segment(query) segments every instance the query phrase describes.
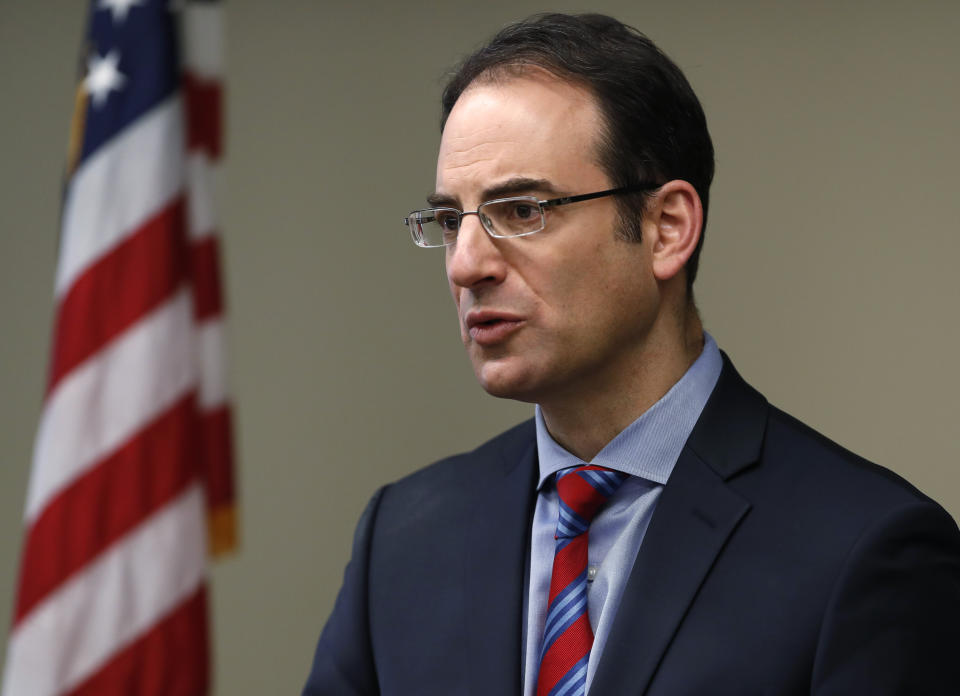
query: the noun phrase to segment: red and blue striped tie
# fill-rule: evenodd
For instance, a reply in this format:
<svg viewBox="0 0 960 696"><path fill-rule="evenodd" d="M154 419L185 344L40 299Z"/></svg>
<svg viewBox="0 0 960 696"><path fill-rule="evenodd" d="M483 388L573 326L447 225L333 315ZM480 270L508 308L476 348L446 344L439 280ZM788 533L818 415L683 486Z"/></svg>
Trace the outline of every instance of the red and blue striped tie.
<svg viewBox="0 0 960 696"><path fill-rule="evenodd" d="M560 508L547 614L541 651L536 696L581 696L585 695L587 666L594 636L588 618L587 592L588 528L595 515L627 476L599 466L588 465L569 469L556 474Z"/></svg>

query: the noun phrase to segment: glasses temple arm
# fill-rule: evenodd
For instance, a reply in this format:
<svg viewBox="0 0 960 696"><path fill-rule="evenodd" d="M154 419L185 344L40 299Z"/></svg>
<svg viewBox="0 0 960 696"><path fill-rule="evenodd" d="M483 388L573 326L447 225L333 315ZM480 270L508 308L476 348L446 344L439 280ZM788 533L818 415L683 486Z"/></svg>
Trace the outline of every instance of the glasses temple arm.
<svg viewBox="0 0 960 696"><path fill-rule="evenodd" d="M615 195L648 191L659 187L657 184L648 183L616 188L598 192L538 201L540 206L545 207L558 206Z"/></svg>

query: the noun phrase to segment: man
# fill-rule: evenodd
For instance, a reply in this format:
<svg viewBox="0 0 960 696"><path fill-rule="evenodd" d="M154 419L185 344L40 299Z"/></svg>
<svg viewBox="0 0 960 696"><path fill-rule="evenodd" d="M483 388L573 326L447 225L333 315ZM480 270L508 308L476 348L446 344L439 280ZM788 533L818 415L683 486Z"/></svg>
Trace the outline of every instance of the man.
<svg viewBox="0 0 960 696"><path fill-rule="evenodd" d="M361 519L342 590L319 643L305 694L650 694L956 694L960 689L960 535L953 520L935 503L891 473L858 458L779 411L743 381L700 324L692 294L713 171L713 150L700 104L679 69L644 36L608 17L545 15L508 27L462 64L444 91L442 133L432 206L406 218L416 244L444 247L447 273L464 343L479 382L490 394L536 403L536 417L469 453L443 460L377 492Z"/></svg>

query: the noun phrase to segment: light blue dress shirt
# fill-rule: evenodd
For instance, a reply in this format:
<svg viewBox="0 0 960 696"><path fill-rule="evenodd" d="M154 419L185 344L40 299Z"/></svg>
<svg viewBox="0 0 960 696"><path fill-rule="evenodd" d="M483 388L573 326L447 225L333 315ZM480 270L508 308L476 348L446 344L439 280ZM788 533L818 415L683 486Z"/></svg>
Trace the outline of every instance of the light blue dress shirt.
<svg viewBox="0 0 960 696"><path fill-rule="evenodd" d="M536 407L536 430L539 464L538 496L532 526L529 586L525 597L524 648L524 696L534 696L538 669L538 659L544 626L555 545L555 534L559 512L554 473L565 468L587 464L604 466L630 475L592 522L589 531L588 572L588 613L595 638L588 662L586 685L589 689L635 559L662 490L721 372L722 359L713 337L706 333L703 352L679 381L655 404L614 438L589 462L584 462L558 445L548 433L540 408Z"/></svg>

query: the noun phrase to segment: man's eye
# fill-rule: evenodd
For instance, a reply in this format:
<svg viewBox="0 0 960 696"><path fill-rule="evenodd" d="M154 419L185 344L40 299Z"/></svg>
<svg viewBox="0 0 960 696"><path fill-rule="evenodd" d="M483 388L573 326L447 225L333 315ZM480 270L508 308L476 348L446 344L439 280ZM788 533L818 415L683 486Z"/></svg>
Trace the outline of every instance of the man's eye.
<svg viewBox="0 0 960 696"><path fill-rule="evenodd" d="M514 214L517 218L522 219L527 219L534 215L534 210L532 206L528 204L516 204L514 207Z"/></svg>
<svg viewBox="0 0 960 696"><path fill-rule="evenodd" d="M437 221L445 231L451 232L455 232L458 230L459 224L458 216L451 214L442 214L437 216Z"/></svg>

